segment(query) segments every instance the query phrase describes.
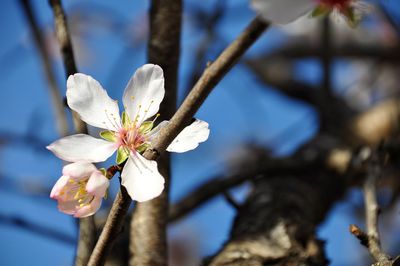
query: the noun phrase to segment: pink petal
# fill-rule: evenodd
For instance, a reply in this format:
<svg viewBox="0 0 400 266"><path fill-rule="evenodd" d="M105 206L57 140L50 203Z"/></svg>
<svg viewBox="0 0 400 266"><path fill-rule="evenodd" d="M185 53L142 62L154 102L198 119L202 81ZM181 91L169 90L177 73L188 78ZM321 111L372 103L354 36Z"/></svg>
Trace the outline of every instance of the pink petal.
<svg viewBox="0 0 400 266"><path fill-rule="evenodd" d="M64 175L74 177L77 179L88 177L95 171L98 169L91 163L85 162L76 162L74 163L68 164L64 166L62 171Z"/></svg>
<svg viewBox="0 0 400 266"><path fill-rule="evenodd" d="M107 189L109 186L109 179L104 176L100 171L94 171L90 177L86 186L86 190L88 193L100 198L104 197Z"/></svg>
<svg viewBox="0 0 400 266"><path fill-rule="evenodd" d="M93 214L97 212L101 205L102 199L102 198L95 197L89 205L86 205L80 208L78 208L74 215L75 218L82 218L93 215Z"/></svg>
<svg viewBox="0 0 400 266"><path fill-rule="evenodd" d="M61 195L60 194L63 188L67 185L69 178L68 176L62 176L57 180L56 184L53 187L50 194L50 197L54 199L58 199Z"/></svg>
<svg viewBox="0 0 400 266"><path fill-rule="evenodd" d="M74 215L76 212L77 204L79 204L75 201L59 201L58 204L58 210L62 212L70 215Z"/></svg>

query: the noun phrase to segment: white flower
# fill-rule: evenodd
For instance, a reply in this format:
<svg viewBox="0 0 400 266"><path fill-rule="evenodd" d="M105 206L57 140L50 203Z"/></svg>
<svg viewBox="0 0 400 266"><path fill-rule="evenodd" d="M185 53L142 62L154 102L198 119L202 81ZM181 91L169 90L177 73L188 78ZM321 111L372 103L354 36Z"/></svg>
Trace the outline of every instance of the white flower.
<svg viewBox="0 0 400 266"><path fill-rule="evenodd" d="M54 142L47 147L57 156L65 161L74 162L80 161L91 162L103 162L117 150L117 164L122 163L126 160L121 176L122 184L127 190L132 199L140 202L152 199L160 195L164 187L164 179L158 171L156 162L148 160L141 155L150 146L152 141L157 135L162 127L166 126L168 121L161 122L157 127L153 128L154 122L158 115L159 106L165 95L163 71L158 65L146 64L137 70L127 85L123 97L124 111L121 119L117 101L111 99L99 83L90 76L79 73L70 76L67 81L67 101L70 108L78 113L83 121L93 126L104 129L99 135L104 139L100 139L84 134L79 134L65 137ZM200 142L204 142L209 136L208 124L203 121L197 120L184 129L169 146L167 150L173 152L184 152L196 148ZM153 121L145 121L155 115Z"/></svg>
<svg viewBox="0 0 400 266"><path fill-rule="evenodd" d="M263 18L274 23L281 24L287 24L308 13L313 17L325 15L332 13L340 15L345 18L349 25L353 26L357 25L360 21L363 13L367 12L368 5L358 0L251 0L252 7L261 14Z"/></svg>

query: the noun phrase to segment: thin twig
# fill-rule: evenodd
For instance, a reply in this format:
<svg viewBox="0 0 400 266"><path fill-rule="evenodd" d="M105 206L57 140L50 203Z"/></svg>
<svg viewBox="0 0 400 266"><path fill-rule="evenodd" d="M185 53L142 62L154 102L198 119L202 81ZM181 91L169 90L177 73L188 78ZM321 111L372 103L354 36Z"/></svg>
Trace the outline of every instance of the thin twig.
<svg viewBox="0 0 400 266"><path fill-rule="evenodd" d="M169 221L174 222L178 220L189 213L193 210L204 204L216 196L228 189L232 188L241 184L248 180L250 180L255 176L251 173L242 173L225 178L221 177L216 177L205 183L193 191L189 192L188 195L170 207L169 216Z"/></svg>
<svg viewBox="0 0 400 266"><path fill-rule="evenodd" d="M260 36L268 28L269 24L265 22L260 18L256 17L245 30L241 33L239 37L228 46L215 61L208 66L199 80L188 95L178 110L172 118L167 126L161 130L151 149L148 149L145 153L145 157L148 159L156 159L161 152L163 152L178 134L188 123L203 103L212 90L225 75Z"/></svg>
<svg viewBox="0 0 400 266"><path fill-rule="evenodd" d="M55 20L55 30L60 48L65 70L66 78L70 75L78 72L74 56L70 35L67 23L67 19L60 0L49 0L49 5L51 6ZM95 244L96 238L96 229L93 216L79 219L79 237L75 261L75 266L82 266L86 265L88 261ZM75 112L72 112L75 129L76 133L87 133L87 129L86 125Z"/></svg>
<svg viewBox="0 0 400 266"><path fill-rule="evenodd" d="M68 133L68 124L64 110L64 106L60 92L56 81L55 74L51 65L51 58L47 49L46 44L43 37L33 10L30 0L20 0L20 3L23 9L29 23L33 36L35 44L39 51L40 57L43 64L46 77L49 84L49 92L54 110L56 117L56 121L58 132L61 136L66 136Z"/></svg>
<svg viewBox="0 0 400 266"><path fill-rule="evenodd" d="M144 157L149 160L156 160L190 120L199 108L211 91L224 76L234 65L240 58L270 25L257 16L235 41L225 49L221 55L206 69L201 77L180 107L170 121L170 123L160 132L159 136L151 148L144 153ZM123 221L115 222L117 220L123 220L129 206L129 204L119 207L122 198L124 203L130 201L129 195L120 193L114 203L102 232L91 257L88 265L101 265L102 262L110 245L117 235L106 233L111 231L116 232L121 226Z"/></svg>
<svg viewBox="0 0 400 266"><path fill-rule="evenodd" d="M322 23L321 42L321 48L324 52L322 55L321 60L323 68L323 79L322 86L325 98L327 99L331 96L332 84L332 68L331 64L332 36L332 29L329 15L323 19Z"/></svg>
<svg viewBox="0 0 400 266"><path fill-rule="evenodd" d="M373 257L377 262L382 262L387 261L391 258L383 252L381 248L379 232L378 231L378 222L379 208L377 200L376 185L378 179L381 173L381 171L377 155L374 154L368 167L368 175L363 186L365 206L366 224L368 239L368 247L370 252Z"/></svg>
<svg viewBox="0 0 400 266"><path fill-rule="evenodd" d="M43 237L48 237L49 239L56 240L69 245L74 245L76 241L74 237L57 230L49 228L41 224L36 224L26 220L24 218L16 216L7 216L0 213L0 223L3 223L7 225L14 226L24 229L31 233L35 233Z"/></svg>
<svg viewBox="0 0 400 266"><path fill-rule="evenodd" d="M58 41L60 48L64 66L65 70L66 78L73 74L77 73L78 71L75 61L72 45L67 23L67 19L60 0L49 0L49 3L52 9L55 20L55 30ZM73 120L76 132L79 133L87 133L87 129L86 125L79 117L74 111L73 114Z"/></svg>
<svg viewBox="0 0 400 266"><path fill-rule="evenodd" d="M66 74L67 77L78 72L76 65L73 51L69 32L66 17L60 0L49 0L49 3L53 11L54 16L55 20L55 26L58 42L60 46Z"/></svg>
<svg viewBox="0 0 400 266"><path fill-rule="evenodd" d="M400 46L398 45L388 48L374 44L375 45L361 44L356 44L349 42L334 46L331 52L331 57L342 58L349 58L369 60L373 59L381 61L385 63L397 64L400 60ZM297 44L295 45L289 45L279 49L263 58L269 60L273 57L292 59L315 58L321 58L325 49L321 49L320 45L304 44Z"/></svg>
<svg viewBox="0 0 400 266"><path fill-rule="evenodd" d="M383 2L378 2L377 4L379 9L386 20L396 33L399 38L400 36L400 27L398 23L396 22Z"/></svg>
<svg viewBox="0 0 400 266"><path fill-rule="evenodd" d="M378 151L372 151L368 148L364 148L360 154L368 154L362 159L367 159L367 176L363 185L366 223L367 232L363 232L360 228L354 225L350 225L350 232L359 239L361 244L365 246L376 262L375 266L389 266L393 265L392 258L382 251L379 232L378 229L378 222L379 208L377 200L377 194L376 189L377 181L381 173L380 161Z"/></svg>
<svg viewBox="0 0 400 266"><path fill-rule="evenodd" d="M251 181L257 178L261 175L268 175L268 176L279 173L296 174L310 167L316 163L316 161L308 161L297 158L282 158L280 159L269 159L269 161L265 160L262 164L256 162L254 166L250 165L238 173L227 176L217 176L211 179L187 194L187 195L171 206L169 212L169 222L172 223L182 218L210 200L230 189L240 185L247 181Z"/></svg>
<svg viewBox="0 0 400 266"><path fill-rule="evenodd" d="M227 203L233 208L237 211L241 209L240 208L241 206L231 194L228 190L225 190L223 193L223 195Z"/></svg>
<svg viewBox="0 0 400 266"><path fill-rule="evenodd" d="M205 35L204 35L196 48L195 56L191 68L191 72L189 76L189 82L188 91L185 91L185 96L190 92L189 90L198 80L202 73L207 61L207 54L217 38L218 37L217 30L216 30L219 23L222 19L226 9L226 0L217 0L215 4L216 5L211 14L207 11L200 10L194 14L194 16L201 27L205 29Z"/></svg>

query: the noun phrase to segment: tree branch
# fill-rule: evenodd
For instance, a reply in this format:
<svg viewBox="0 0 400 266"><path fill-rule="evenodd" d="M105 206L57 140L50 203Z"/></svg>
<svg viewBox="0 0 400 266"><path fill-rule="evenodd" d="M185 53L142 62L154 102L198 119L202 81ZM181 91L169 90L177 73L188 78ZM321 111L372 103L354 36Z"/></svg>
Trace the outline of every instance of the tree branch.
<svg viewBox="0 0 400 266"><path fill-rule="evenodd" d="M31 1L27 0L20 0L20 3L27 18L32 32L35 44L39 52L41 60L44 67L45 75L49 84L49 92L56 118L57 129L60 136L66 136L68 133L68 125L65 113L61 95L56 81L55 74L51 65L51 58L48 51L36 18L32 8Z"/></svg>
<svg viewBox="0 0 400 266"><path fill-rule="evenodd" d="M66 78L78 72L74 56L70 35L67 23L67 19L60 0L49 0L49 5L51 6L55 20L55 30L57 38L59 44L64 65ZM82 266L86 265L88 261L95 244L96 238L96 229L93 216L79 219L79 236L78 245L76 253L75 266ZM75 130L78 133L87 133L87 128L85 123L80 119L78 114L72 111Z"/></svg>
<svg viewBox="0 0 400 266"><path fill-rule="evenodd" d="M339 57L358 59L365 59L369 60L372 59L383 62L388 63L398 64L400 60L400 47L399 45L392 47L387 48L382 46L372 45L363 45L351 43L345 43L332 47L331 52L332 57ZM321 58L324 53L324 49L318 45L306 44L308 45L300 44L295 44L297 45L287 46L277 50L269 55L265 56L264 60L270 60L277 57L281 58L294 59L310 58L311 57Z"/></svg>
<svg viewBox="0 0 400 266"><path fill-rule="evenodd" d="M366 247L373 258L376 262L373 266L392 266L397 264L395 263L400 263L400 259L392 260L391 257L382 251L378 226L378 222L379 208L377 200L377 194L376 190L377 182L381 174L381 160L379 150L372 151L369 147L363 149L365 155L362 159L368 164L367 169L367 176L363 185L365 208L366 225L367 233L363 232L360 228L354 225L350 225L350 232L360 240L360 243Z"/></svg>
<svg viewBox="0 0 400 266"><path fill-rule="evenodd" d="M78 72L75 61L71 40L66 17L65 12L62 7L61 0L49 0L49 3L52 9L55 20L55 25L56 33L61 52L62 57L65 69L66 77L67 77Z"/></svg>
<svg viewBox="0 0 400 266"><path fill-rule="evenodd" d="M165 80L165 97L160 106L160 121L167 120L173 115L176 110L176 103L178 83L177 81L180 55L181 27L182 13L183 5L182 0L152 0L150 10L150 35L148 45L148 61L161 66L164 72ZM160 196L148 202L142 203L138 202L135 208L130 227L130 246L129 244L130 258L129 265L136 266L160 266L168 264L167 231L169 196L170 172L170 158L169 154L163 154L158 161L158 167L160 172L165 179L165 188Z"/></svg>
<svg viewBox="0 0 400 266"><path fill-rule="evenodd" d="M189 193L175 204L171 206L169 213L169 222L174 222L193 211L213 198L230 189L247 181L251 181L258 177L262 174L266 172L270 174L275 173L289 172L294 173L305 169L315 163L314 161L307 162L299 158L265 159L257 158L257 160L247 164L245 168L239 172L226 177L220 176L212 178Z"/></svg>
<svg viewBox="0 0 400 266"><path fill-rule="evenodd" d="M364 140L359 137L365 134L374 135L371 145L376 145L383 139L392 135L398 127L393 122L393 117L398 117L399 109L396 104L399 100L391 100L382 103L361 114L351 116L346 127L341 127L338 137L329 136L322 132L296 152L296 156L316 158L320 162L319 166L309 167L307 171L292 174L280 173L270 173L266 171L264 175L269 178L258 179L254 181L255 185L245 203L237 213L229 239L217 254L207 261L208 265L216 266L237 265L273 265L277 266L298 265L327 265L322 242L316 239L315 229L336 201L340 199L348 187L354 184L355 179L342 175L352 173L355 169L349 169L349 163L353 162L351 154L339 152L339 148L356 146ZM340 174L332 171L332 166L337 169ZM333 125L338 121L333 121ZM354 124L358 124L355 128Z"/></svg>
<svg viewBox="0 0 400 266"><path fill-rule="evenodd" d="M7 216L0 213L0 223L9 224L7 225L15 226L28 231L31 233L35 233L43 237L47 237L50 239L59 241L65 244L72 245L76 242L75 238L63 232L58 231L44 226L40 224L36 224L32 222L26 220L21 217L15 216Z"/></svg>
<svg viewBox="0 0 400 266"><path fill-rule="evenodd" d="M185 126L187 122L191 119L212 90L223 77L233 66L250 46L258 39L268 26L262 19L257 17L250 24L234 42L224 50L222 54L217 58L215 62L208 67L180 107L174 115L167 126L162 130L151 148L147 149L144 155L145 159L156 160L160 155ZM88 265L100 265L106 255L107 248L114 240L116 235L107 234L106 232L112 230L119 231L112 227L123 225L121 220L117 223L111 221L122 219L128 210L123 211L123 215L119 215L121 210L117 212L119 200L113 202L113 206L102 232L100 236L101 244L98 240ZM122 197L126 201L130 201L129 195L122 194L117 199ZM124 206L127 209L129 205Z"/></svg>

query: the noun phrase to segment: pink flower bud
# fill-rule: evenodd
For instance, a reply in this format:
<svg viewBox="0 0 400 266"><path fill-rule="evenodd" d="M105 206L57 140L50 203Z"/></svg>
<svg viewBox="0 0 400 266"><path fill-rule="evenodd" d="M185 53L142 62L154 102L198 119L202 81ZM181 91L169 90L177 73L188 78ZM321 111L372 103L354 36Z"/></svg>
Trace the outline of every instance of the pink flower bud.
<svg viewBox="0 0 400 266"><path fill-rule="evenodd" d="M58 207L60 211L78 218L86 217L92 215L100 208L102 199L105 195L110 182L93 164L85 162L74 162L63 167L63 174L55 184L51 192L50 197L58 201Z"/></svg>

